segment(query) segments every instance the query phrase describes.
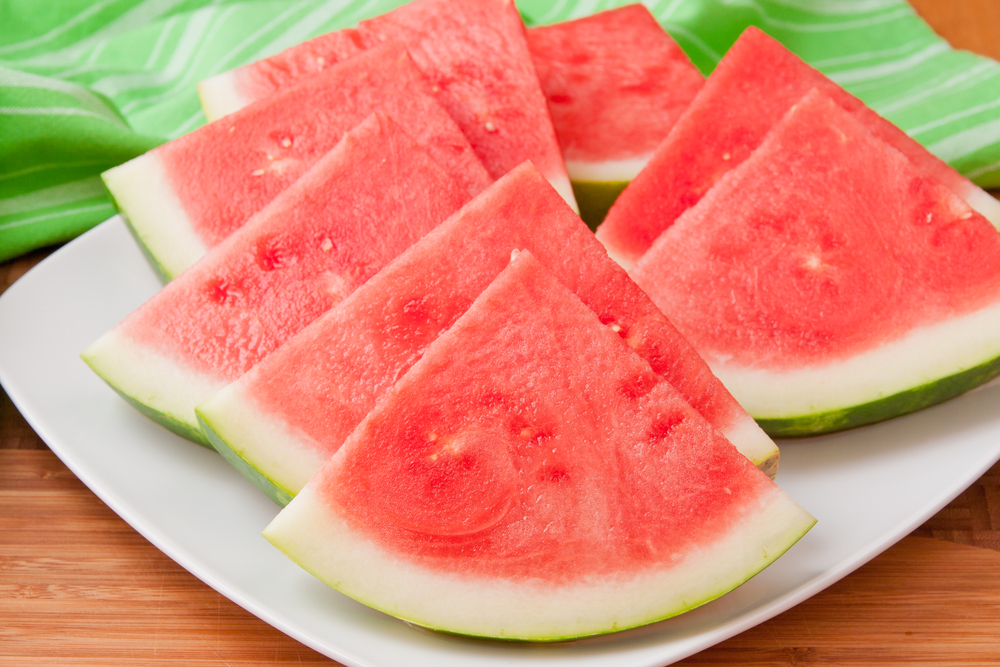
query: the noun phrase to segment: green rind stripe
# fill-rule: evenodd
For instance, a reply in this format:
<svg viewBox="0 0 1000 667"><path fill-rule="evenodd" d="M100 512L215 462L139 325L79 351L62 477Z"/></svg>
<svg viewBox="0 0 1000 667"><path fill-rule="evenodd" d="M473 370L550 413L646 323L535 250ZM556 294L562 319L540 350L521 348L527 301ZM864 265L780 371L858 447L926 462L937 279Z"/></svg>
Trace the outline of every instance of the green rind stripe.
<svg viewBox="0 0 1000 667"><path fill-rule="evenodd" d="M978 366L878 400L863 404L815 414L788 418L760 418L756 419L764 431L773 438L789 438L811 436L841 431L879 422L921 410L946 401L983 384L1000 375L1000 356Z"/></svg>
<svg viewBox="0 0 1000 667"><path fill-rule="evenodd" d="M604 219L613 203L628 184L628 181L603 182L587 181L572 181L571 185L580 210L580 216L592 231L596 231L597 228Z"/></svg>
<svg viewBox="0 0 1000 667"><path fill-rule="evenodd" d="M284 507L294 498L293 494L275 484L235 451L212 426L206 417L196 408L195 413L204 436L212 447L229 463L260 490L279 506Z"/></svg>
<svg viewBox="0 0 1000 667"><path fill-rule="evenodd" d="M118 214L126 224L126 227L138 246L143 255L162 283L166 284L174 278L148 248L131 222L124 208L120 206L111 191L107 189L107 194ZM105 188L108 186L105 181Z"/></svg>
<svg viewBox="0 0 1000 667"><path fill-rule="evenodd" d="M85 354L80 356L90 368L130 405L142 414L153 421L165 427L172 432L182 437L205 447L212 447L200 429L178 418L154 409L122 391L104 377L100 369Z"/></svg>

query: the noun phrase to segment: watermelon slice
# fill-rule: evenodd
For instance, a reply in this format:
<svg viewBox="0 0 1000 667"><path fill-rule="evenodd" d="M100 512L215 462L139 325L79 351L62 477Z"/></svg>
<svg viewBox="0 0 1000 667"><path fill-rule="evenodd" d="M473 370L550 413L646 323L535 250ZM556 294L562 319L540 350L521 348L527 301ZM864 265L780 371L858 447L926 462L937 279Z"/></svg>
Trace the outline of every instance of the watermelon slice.
<svg viewBox="0 0 1000 667"><path fill-rule="evenodd" d="M871 132L862 122L815 89L786 115L754 153L668 228L634 267L631 275L672 319L737 398L771 435L805 435L844 429L893 417L945 400L1000 374L1000 235L978 212Z"/></svg>
<svg viewBox="0 0 1000 667"><path fill-rule="evenodd" d="M454 121L431 95L430 87L401 46L388 44L361 54L304 80L301 84L173 141L103 174L104 180L138 239L164 277L170 280L231 234L337 144L343 134L379 108L399 122L457 182L475 195L492 181Z"/></svg>
<svg viewBox="0 0 1000 667"><path fill-rule="evenodd" d="M296 48L288 49L274 56L217 75L199 83L198 88L202 106L209 121L214 121L278 91L295 85L299 79L319 72L337 63L359 54L364 48L356 31L347 29L323 35Z"/></svg>
<svg viewBox="0 0 1000 667"><path fill-rule="evenodd" d="M526 252L522 252L456 323L436 340L307 486L264 531L264 536L300 565L344 594L407 621L448 632L511 639L550 641L621 630L679 614L729 591L775 560L816 522L746 460L610 329Z"/></svg>
<svg viewBox="0 0 1000 667"><path fill-rule="evenodd" d="M513 0L416 0L393 11L360 23L357 29L364 44L371 46L386 41L399 41L407 45L414 60L431 82L439 100L462 129L492 177L498 178L525 160L531 160L557 191L576 211L576 202L527 45L524 26Z"/></svg>
<svg viewBox="0 0 1000 667"><path fill-rule="evenodd" d="M614 330L676 388L753 462L776 473L778 449L733 399L698 356L646 296L608 256L587 228L530 163L518 167L407 251L344 302L293 339L258 366L197 409L207 436L221 453L279 504L286 504L337 449L374 406L441 333L453 324L508 263L512 249L527 247Z"/></svg>
<svg viewBox="0 0 1000 667"><path fill-rule="evenodd" d="M572 21L527 29L528 43L583 219L595 229L619 193L640 171L704 83L704 77L645 7L636 3Z"/></svg>
<svg viewBox="0 0 1000 667"><path fill-rule="evenodd" d="M854 116L874 134L900 151L919 169L933 176L995 224L1000 224L1000 204L886 120L761 31L750 26L728 52L640 176L635 179L615 203L597 234L612 256L628 269L678 216L694 204L727 172L745 160L787 110L813 88L817 88Z"/></svg>
<svg viewBox="0 0 1000 667"><path fill-rule="evenodd" d="M576 202L526 42L523 23L512 0L416 0L383 15L361 22L356 31L346 30L342 38L331 33L296 46L276 56L206 80L198 85L207 117L214 120L293 83L295 75L350 56L355 44L369 48L390 40L405 44L419 67L431 82L438 99L460 126L491 175L496 179L529 158L575 210Z"/></svg>
<svg viewBox="0 0 1000 667"><path fill-rule="evenodd" d="M466 202L470 195L391 120L377 113L347 134L337 147L234 234L85 351L82 357L102 378L140 410L181 435L206 444L194 413L195 406L240 376L318 316L338 303L377 271Z"/></svg>

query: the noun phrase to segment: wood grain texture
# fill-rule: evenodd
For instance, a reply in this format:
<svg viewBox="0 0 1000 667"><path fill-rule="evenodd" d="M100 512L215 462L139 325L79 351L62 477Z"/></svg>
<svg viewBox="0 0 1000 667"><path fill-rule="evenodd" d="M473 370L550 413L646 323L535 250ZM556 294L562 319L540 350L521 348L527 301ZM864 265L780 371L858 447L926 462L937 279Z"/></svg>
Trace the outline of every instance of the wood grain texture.
<svg viewBox="0 0 1000 667"><path fill-rule="evenodd" d="M336 664L258 620L196 579L137 534L78 481L47 448L17 412L6 395L0 392L0 665L102 665L236 666ZM952 503L889 551L826 591L770 621L688 659L682 664L763 667L794 665L1000 665L1000 553L961 545L969 544L1000 551L1000 463ZM913 0L913 5L943 37L956 46L1000 59L1000 0ZM50 252L40 251L0 265L0 292Z"/></svg>
<svg viewBox="0 0 1000 667"><path fill-rule="evenodd" d="M47 665L65 667L107 665L182 665L187 666L336 664L263 623L197 580L132 530L83 485L50 451L4 450L0 452L0 665ZM1000 665L1000 553L925 538L909 537L852 575L779 617L692 657L682 664L763 666L792 665L898 665L919 663L939 665Z"/></svg>

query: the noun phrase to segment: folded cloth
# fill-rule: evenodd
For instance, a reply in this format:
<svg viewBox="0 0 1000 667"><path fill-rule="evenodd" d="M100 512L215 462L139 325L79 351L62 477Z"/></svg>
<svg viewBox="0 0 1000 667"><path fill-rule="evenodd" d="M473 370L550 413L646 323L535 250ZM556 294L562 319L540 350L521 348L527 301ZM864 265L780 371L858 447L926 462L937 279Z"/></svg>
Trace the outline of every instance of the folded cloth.
<svg viewBox="0 0 1000 667"><path fill-rule="evenodd" d="M306 39L392 9L400 0L297 0L64 0L42 4L35 0L4 0L0 13L0 185L0 261L71 238L115 213L98 174L204 123L196 89L198 80L274 53ZM662 0L652 3L652 12L706 74L748 24L759 25L983 187L1000 187L1000 63L948 47L903 0ZM551 23L622 3L589 0L519 0L518 5L528 22Z"/></svg>

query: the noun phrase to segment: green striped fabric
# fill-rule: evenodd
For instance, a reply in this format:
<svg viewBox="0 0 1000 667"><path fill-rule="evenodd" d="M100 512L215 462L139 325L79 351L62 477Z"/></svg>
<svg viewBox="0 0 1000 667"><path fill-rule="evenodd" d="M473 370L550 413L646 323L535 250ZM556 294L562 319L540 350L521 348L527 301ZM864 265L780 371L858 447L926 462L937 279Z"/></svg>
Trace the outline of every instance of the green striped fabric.
<svg viewBox="0 0 1000 667"><path fill-rule="evenodd" d="M205 123L194 85L201 79L279 51L298 42L393 8L399 0L100 0L2 0L0 10L0 262L41 246L62 242L114 214L98 176L102 171ZM991 60L954 50L932 32L904 0L660 0L646 4L706 74L747 25L757 25L836 80L983 187L1000 187L1000 65ZM521 0L519 6L528 23L550 23L625 4L620 0Z"/></svg>

